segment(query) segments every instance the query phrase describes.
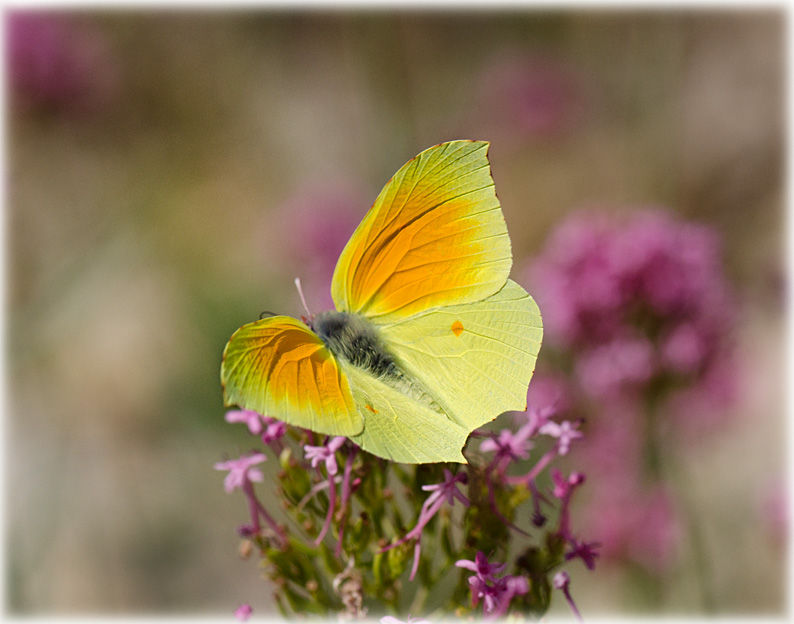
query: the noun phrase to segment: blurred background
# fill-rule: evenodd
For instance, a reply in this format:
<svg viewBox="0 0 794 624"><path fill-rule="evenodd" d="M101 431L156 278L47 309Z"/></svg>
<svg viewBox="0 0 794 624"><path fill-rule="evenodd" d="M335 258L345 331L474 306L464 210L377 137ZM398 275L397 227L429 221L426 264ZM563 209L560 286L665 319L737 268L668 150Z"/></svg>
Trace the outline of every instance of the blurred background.
<svg viewBox="0 0 794 624"><path fill-rule="evenodd" d="M219 368L222 349L234 330L266 310L294 315L303 313L292 279L300 277L313 312L329 307L328 283L338 253L383 185L402 164L430 145L457 138L489 139L493 175L514 246L514 278L531 290L529 266L562 221L588 206L624 217L654 205L676 218L707 225L720 238L724 271L734 293L736 391L722 418L671 452L697 532L668 530L661 563L606 549L593 572L571 565L572 592L584 617L609 614L781 615L787 603L784 366L784 14L780 10L407 12L350 10L285 12L252 9L235 11L6 11L6 166L8 403L6 413L6 599L12 613L39 615L118 614L229 614L242 601L267 614L271 595L254 561L240 561L235 527L247 519L243 496L226 494L213 463L237 456L251 445L245 429L224 423ZM573 512L584 538L605 540L594 521L609 508L596 501ZM583 466L592 492L617 476L576 459L587 440L571 451L570 466Z"/></svg>

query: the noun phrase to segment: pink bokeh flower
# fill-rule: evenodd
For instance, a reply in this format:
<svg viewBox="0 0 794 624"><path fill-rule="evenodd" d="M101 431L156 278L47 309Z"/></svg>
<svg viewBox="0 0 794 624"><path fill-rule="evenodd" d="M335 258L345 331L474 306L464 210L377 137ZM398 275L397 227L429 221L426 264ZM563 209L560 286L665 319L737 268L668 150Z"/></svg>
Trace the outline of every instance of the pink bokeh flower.
<svg viewBox="0 0 794 624"><path fill-rule="evenodd" d="M235 618L240 621L243 622L247 621L253 613L253 608L249 605L251 604L243 603L235 609L234 614Z"/></svg>
<svg viewBox="0 0 794 624"><path fill-rule="evenodd" d="M14 105L26 110L41 109L64 112L86 111L108 102L118 90L119 72L108 42L99 30L66 14L40 11L18 11L10 14L6 21L6 47L9 84Z"/></svg>
<svg viewBox="0 0 794 624"><path fill-rule="evenodd" d="M259 413L252 410L230 410L225 415L225 421L229 423L245 423L251 435L259 435L262 433L264 426L261 415Z"/></svg>
<svg viewBox="0 0 794 624"><path fill-rule="evenodd" d="M675 560L677 544L682 533L677 514L669 494L661 485L651 490L635 488L616 495L602 496L599 502L600 512L592 515L587 531L602 544L601 555L612 560L630 560L656 572L668 570Z"/></svg>
<svg viewBox="0 0 794 624"><path fill-rule="evenodd" d="M521 142L536 142L563 138L574 129L585 109L584 74L573 64L562 58L546 54L531 54L503 51L486 62L472 103L472 119L469 124L482 125L489 136L496 137L505 145L515 144Z"/></svg>
<svg viewBox="0 0 794 624"><path fill-rule="evenodd" d="M652 386L658 391L660 382L667 389L669 398L682 389L697 390L708 396L720 391L719 384L708 383L714 370L725 371L721 363L730 358L732 332L736 322L736 299L723 274L718 236L711 228L676 219L664 210L648 208L619 218L596 210L573 213L552 232L542 253L528 266L528 281L544 315L547 342L555 349L569 353L572 357L577 386L591 397L601 400L628 393L645 393Z"/></svg>
<svg viewBox="0 0 794 624"><path fill-rule="evenodd" d="M299 277L311 312L315 313L334 308L330 292L331 281L338 258L348 241L374 200L374 196L370 196L352 183L336 180L303 187L285 200L278 208L276 215L263 224L263 237L268 238L262 248L278 250L282 266L290 268L289 278ZM274 232L278 232L278 238L273 240Z"/></svg>
<svg viewBox="0 0 794 624"><path fill-rule="evenodd" d="M591 346L610 342L617 337L651 327L632 327L647 317L657 321L661 330L671 330L685 323L702 334L705 345L712 346L714 337L722 334L733 322L732 294L723 275L719 244L715 233L707 227L677 220L663 210L648 208L620 219L597 211L585 211L572 214L553 231L542 254L531 263L528 274L546 321L547 334L557 343L568 346L575 343Z"/></svg>
<svg viewBox="0 0 794 624"><path fill-rule="evenodd" d="M591 476L587 531L602 544L600 553L609 560L630 560L658 573L671 567L681 530L674 499L661 480L657 458L650 450L658 436L667 434L681 449L724 422L739 379L733 356L733 333L737 319L736 298L724 275L718 234L709 227L677 219L663 209L647 208L620 217L596 210L573 213L552 232L542 252L527 268L528 284L543 312L547 348L556 353L557 370L540 371L538 378L573 402L573 410L585 418L588 443L581 448L581 465Z"/></svg>

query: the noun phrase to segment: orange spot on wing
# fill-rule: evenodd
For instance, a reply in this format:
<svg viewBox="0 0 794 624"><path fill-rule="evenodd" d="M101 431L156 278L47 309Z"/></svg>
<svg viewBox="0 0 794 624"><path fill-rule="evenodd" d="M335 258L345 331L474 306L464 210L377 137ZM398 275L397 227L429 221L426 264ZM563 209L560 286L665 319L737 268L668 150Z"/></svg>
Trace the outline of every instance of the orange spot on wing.
<svg viewBox="0 0 794 624"><path fill-rule="evenodd" d="M464 330L463 324L458 320L457 320L452 324L451 329L453 333L454 333L456 337L460 336Z"/></svg>
<svg viewBox="0 0 794 624"><path fill-rule="evenodd" d="M365 405L365 406L368 410L374 414L380 413L375 409L375 408L368 404Z"/></svg>

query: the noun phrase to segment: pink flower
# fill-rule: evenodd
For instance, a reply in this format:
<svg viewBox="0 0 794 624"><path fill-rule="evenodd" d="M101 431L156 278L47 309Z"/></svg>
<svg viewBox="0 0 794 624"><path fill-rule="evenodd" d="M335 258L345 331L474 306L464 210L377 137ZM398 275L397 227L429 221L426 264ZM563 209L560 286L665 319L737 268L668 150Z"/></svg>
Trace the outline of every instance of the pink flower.
<svg viewBox="0 0 794 624"><path fill-rule="evenodd" d="M468 580L471 592L472 606L477 606L482 599L484 616L489 620L506 615L513 597L517 595L526 594L529 590L529 585L526 578L522 577L507 575L501 578L497 577L507 565L502 563L488 563L486 555L478 550L475 556L475 561L463 560L457 561L455 566L476 572Z"/></svg>
<svg viewBox="0 0 794 624"><path fill-rule="evenodd" d="M450 505L453 505L455 499L459 500L464 506L468 507L470 503L468 499L457 489L457 483L467 483L468 479L466 472L461 472L453 476L449 469L444 469L444 480L442 483L422 486L423 490L433 492L426 500L423 507L427 519L424 524L432 517L441 506L441 503L446 502ZM419 524L421 524L421 514Z"/></svg>
<svg viewBox="0 0 794 624"><path fill-rule="evenodd" d="M271 417L263 416L262 419L265 424L265 429L262 434L261 439L264 444L268 444L279 441L287 432L286 424L284 422L277 420Z"/></svg>
<svg viewBox="0 0 794 624"><path fill-rule="evenodd" d="M118 71L107 43L99 31L57 13L37 12L14 12L6 19L7 55L10 84L15 103L27 108L38 108L60 111L76 111L89 109L108 101L117 91Z"/></svg>
<svg viewBox="0 0 794 624"><path fill-rule="evenodd" d="M325 445L319 446L304 445L305 459L311 460L311 466L317 468L320 462L324 463L326 467L327 482L329 491L329 503L328 510L325 521L322 528L315 541L316 544L320 544L329 530L336 506L336 489L335 476L338 471L338 465L336 459L335 453L345 443L346 437L338 436L327 440ZM338 548L341 548L341 538L338 544ZM346 470L346 477L350 477Z"/></svg>
<svg viewBox="0 0 794 624"><path fill-rule="evenodd" d="M465 560L457 560L455 566L473 571L481 580L489 582L495 581L495 575L500 574L507 565L503 563L488 563L486 555L479 550L475 556L475 561Z"/></svg>
<svg viewBox="0 0 794 624"><path fill-rule="evenodd" d="M261 471L252 467L267 460L265 455L261 453L255 453L247 456L242 456L238 459L214 464L216 470L227 470L229 471L224 481L225 492L230 493L236 489L243 489L246 484L252 482L262 482L264 477Z"/></svg>
<svg viewBox="0 0 794 624"><path fill-rule="evenodd" d="M409 578L412 581L417 571L421 552L421 537L423 529L445 504L454 505L454 500L458 500L466 507L470 507L470 500L458 490L457 483L468 483L468 476L464 471L454 475L445 467L444 472L444 479L443 483L422 486L423 490L432 492L422 505L417 523L402 539L383 548L381 552L389 550L411 539L416 540L414 562Z"/></svg>
<svg viewBox="0 0 794 624"><path fill-rule="evenodd" d="M584 542L577 539L569 539L570 550L565 553L565 560L568 561L575 558L581 559L587 569L592 570L595 566L595 560L600 556L598 550L602 544L595 542Z"/></svg>
<svg viewBox="0 0 794 624"><path fill-rule="evenodd" d="M583 437L583 433L577 430L575 425L566 420L558 423L551 421L547 422L539 429L539 433L558 438L557 452L561 455L567 455L571 441L575 439L579 439Z"/></svg>
<svg viewBox="0 0 794 624"><path fill-rule="evenodd" d="M619 338L582 352L576 365L576 371L581 387L589 394L596 397L608 398L628 388L633 388L648 381L654 373L654 355L652 345L644 338Z"/></svg>
<svg viewBox="0 0 794 624"><path fill-rule="evenodd" d="M558 469L551 469L551 475L554 486L553 489L553 495L562 501L559 518L559 526L558 533L567 541L572 541L574 538L570 529L570 505L572 494L577 487L584 483L585 477L582 473L572 472L567 479L562 474Z"/></svg>
<svg viewBox="0 0 794 624"><path fill-rule="evenodd" d="M577 620L582 621L581 616L570 594L570 578L566 571L561 571L556 573L553 579L553 586L557 589L562 591L569 605Z"/></svg>
<svg viewBox="0 0 794 624"><path fill-rule="evenodd" d="M486 609L487 615L487 619L494 619L505 616L514 597L518 595L526 594L529 590L529 584L527 578L520 576L507 575L498 581L493 588L490 597L492 601L491 609Z"/></svg>
<svg viewBox="0 0 794 624"><path fill-rule="evenodd" d="M253 453L247 456L242 456L238 459L214 464L216 470L229 470L229 472L224 481L225 492L230 493L239 488L246 497L251 517L251 524L240 527L239 534L246 536L252 536L257 534L261 531L260 518L263 518L282 546L286 545L287 539L285 531L275 521L256 496L252 482L263 482L263 476L262 471L252 467L267 460L266 455L259 453Z"/></svg>
<svg viewBox="0 0 794 624"><path fill-rule="evenodd" d="M570 364L566 397L590 404L590 411L611 410L617 402L635 401L635 408L644 409L640 400L652 391L660 412L676 422L682 440L700 435L699 426L714 426L724 415L740 379L736 368L730 366L736 304L722 267L719 241L714 229L677 219L661 209L649 208L621 216L595 211L572 213L551 233L542 252L528 267L530 288L543 311L548 348L557 350ZM593 432L602 427L627 425L610 416L608 420L597 416Z"/></svg>
<svg viewBox="0 0 794 624"><path fill-rule="evenodd" d="M235 618L242 622L248 621L253 612L252 608L248 603L243 603L235 609L234 614Z"/></svg>
<svg viewBox="0 0 794 624"><path fill-rule="evenodd" d="M622 218L592 211L572 214L552 232L543 251L529 267L529 281L544 315L548 337L558 346L583 351L610 344L631 345L640 340L656 340L645 328L659 327L655 334L674 342L668 346L672 362L680 364L707 357L717 348L732 325L732 295L723 275L715 232L706 227L676 220L662 210L647 209ZM638 379L647 378L650 364L652 373L657 363L645 361ZM673 337L682 325L687 333Z"/></svg>
<svg viewBox="0 0 794 624"><path fill-rule="evenodd" d="M664 337L661 346L661 357L662 363L674 371L685 375L695 372L706 358L707 352L706 340L702 332L690 321L675 327Z"/></svg>
<svg viewBox="0 0 794 624"><path fill-rule="evenodd" d="M229 423L244 423L247 425L249 432L253 435L258 435L262 433L263 427L262 416L257 412L250 410L230 410L225 415L225 420Z"/></svg>
<svg viewBox="0 0 794 624"><path fill-rule="evenodd" d="M487 439L480 444L480 451L485 453L490 452L495 452L494 464L503 460L507 462L520 459L527 459L531 445L528 441L530 430L526 426L515 433L509 429L503 429L497 434L493 434Z"/></svg>
<svg viewBox="0 0 794 624"><path fill-rule="evenodd" d="M305 458L311 461L311 467L317 467L320 462L324 463L329 476L337 474L338 470L335 454L338 449L345 443L346 437L338 436L328 440L325 445L319 446L304 445Z"/></svg>
<svg viewBox="0 0 794 624"><path fill-rule="evenodd" d="M226 422L231 423L245 423L251 435L261 435L262 444L270 444L278 455L280 450L279 441L285 434L287 429L285 423L268 416L264 416L252 410L231 410L226 413L225 418Z"/></svg>

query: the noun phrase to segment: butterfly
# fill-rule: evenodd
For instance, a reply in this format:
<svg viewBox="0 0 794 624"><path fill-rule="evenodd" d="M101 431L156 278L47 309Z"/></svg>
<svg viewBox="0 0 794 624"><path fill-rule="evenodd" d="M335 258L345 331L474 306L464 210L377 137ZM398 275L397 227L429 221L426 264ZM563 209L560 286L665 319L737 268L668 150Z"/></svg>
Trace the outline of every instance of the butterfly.
<svg viewBox="0 0 794 624"><path fill-rule="evenodd" d="M511 244L490 171L487 142L459 140L430 147L405 164L385 186L343 250L333 273L331 292L336 309L300 320L279 314L241 326L225 346L220 372L225 404L255 411L296 426L331 436L346 436L369 453L400 463L467 462L461 451L470 433L506 411L526 410L527 391L542 339L542 320L536 303L522 287L508 278L512 264Z"/></svg>

